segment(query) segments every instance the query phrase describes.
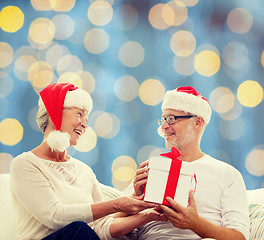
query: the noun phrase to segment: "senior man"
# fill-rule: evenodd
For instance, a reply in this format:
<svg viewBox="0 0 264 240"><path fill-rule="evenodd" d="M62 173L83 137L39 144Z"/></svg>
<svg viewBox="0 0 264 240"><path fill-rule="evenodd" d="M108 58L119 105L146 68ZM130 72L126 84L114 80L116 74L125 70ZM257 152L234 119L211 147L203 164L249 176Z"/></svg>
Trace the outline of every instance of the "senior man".
<svg viewBox="0 0 264 240"><path fill-rule="evenodd" d="M137 229L138 240L167 239L196 240L204 238L213 238L219 240L249 240L249 221L246 188L242 177L239 171L232 166L208 155L201 150L200 144L205 128L210 121L211 113L211 109L208 100L204 97L192 87L188 86L186 87L180 87L174 90L167 91L164 97L162 105L162 115L158 132L165 139L166 147L170 150L173 146L179 150L181 154L179 160L190 162L194 165L197 184L195 194L190 190L189 197L189 203L187 207L182 206L170 198L166 198L172 207L161 205L161 208L164 212L169 220L168 222L151 222ZM134 195L141 196L143 192L147 179L148 172L147 161L139 166L133 181L134 191ZM215 134L215 138L219 137Z"/></svg>

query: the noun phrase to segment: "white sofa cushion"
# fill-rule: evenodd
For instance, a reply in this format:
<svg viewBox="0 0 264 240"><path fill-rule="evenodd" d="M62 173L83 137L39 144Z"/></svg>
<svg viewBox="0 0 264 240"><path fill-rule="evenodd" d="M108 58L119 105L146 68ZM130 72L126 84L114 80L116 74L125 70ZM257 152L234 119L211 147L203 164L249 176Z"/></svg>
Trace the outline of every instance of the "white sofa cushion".
<svg viewBox="0 0 264 240"><path fill-rule="evenodd" d="M9 174L0 174L0 225L0 239L3 240L15 240L16 228L15 212L13 208L11 198L11 194L9 188L10 185L9 180Z"/></svg>
<svg viewBox="0 0 264 240"><path fill-rule="evenodd" d="M264 188L258 188L260 189L251 190L247 190L247 192L248 200L249 204L257 204L264 205Z"/></svg>

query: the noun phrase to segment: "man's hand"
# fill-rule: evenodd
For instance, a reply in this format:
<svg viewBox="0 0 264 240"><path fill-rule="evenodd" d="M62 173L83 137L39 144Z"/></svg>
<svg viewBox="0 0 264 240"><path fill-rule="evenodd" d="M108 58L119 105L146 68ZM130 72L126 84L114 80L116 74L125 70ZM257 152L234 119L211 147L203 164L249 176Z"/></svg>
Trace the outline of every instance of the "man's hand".
<svg viewBox="0 0 264 240"><path fill-rule="evenodd" d="M141 196L143 193L145 185L147 181L148 171L148 165L149 161L148 160L140 164L138 170L137 170L133 181L134 191L134 195L137 196Z"/></svg>
<svg viewBox="0 0 264 240"><path fill-rule="evenodd" d="M172 199L168 197L167 200L172 206L172 208L162 205L160 206L164 213L172 224L177 228L186 229L190 229L202 238L205 239L210 239L225 240L229 239L242 240L246 240L243 234L237 230L225 227L218 226L199 216L197 210L193 195L192 189L189 193L189 204L187 208L183 207Z"/></svg>
<svg viewBox="0 0 264 240"><path fill-rule="evenodd" d="M172 208L162 205L160 206L164 213L172 224L176 227L178 228L185 229L190 229L192 230L199 219L199 216L196 207L193 195L192 189L189 193L189 204L187 208L186 208L182 206L172 199L173 198L168 197L167 200L172 206Z"/></svg>

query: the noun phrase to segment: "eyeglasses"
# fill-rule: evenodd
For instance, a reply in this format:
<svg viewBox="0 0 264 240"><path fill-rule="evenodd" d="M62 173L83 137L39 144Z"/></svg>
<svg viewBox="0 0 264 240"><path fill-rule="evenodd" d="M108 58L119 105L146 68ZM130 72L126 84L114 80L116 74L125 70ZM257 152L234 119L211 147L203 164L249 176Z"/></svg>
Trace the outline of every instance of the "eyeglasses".
<svg viewBox="0 0 264 240"><path fill-rule="evenodd" d="M178 116L170 115L166 117L161 117L161 119L158 119L158 124L161 125L164 123L165 120L169 125L173 125L176 121L178 119L182 119L180 118L187 119L194 117L197 117L197 115L190 115Z"/></svg>

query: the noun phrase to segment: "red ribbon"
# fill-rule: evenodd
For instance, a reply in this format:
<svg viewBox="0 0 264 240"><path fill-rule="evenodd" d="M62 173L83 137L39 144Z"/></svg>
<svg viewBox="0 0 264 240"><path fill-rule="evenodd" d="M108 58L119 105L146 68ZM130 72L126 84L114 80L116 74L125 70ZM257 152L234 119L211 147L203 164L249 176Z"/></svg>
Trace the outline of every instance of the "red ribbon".
<svg viewBox="0 0 264 240"><path fill-rule="evenodd" d="M171 197L173 200L175 195L177 186L180 173L181 165L182 165L182 161L178 160L172 160L170 168L167 182L166 187L162 204L166 205L171 206L169 202L166 199L166 197Z"/></svg>
<svg viewBox="0 0 264 240"><path fill-rule="evenodd" d="M181 155L179 151L174 147L172 147L171 152L159 155L164 156L172 159L167 182L163 200L162 204L169 206L171 206L169 202L166 199L166 197L171 197L173 200L175 195L179 177L182 164L182 161L181 161L177 158Z"/></svg>

